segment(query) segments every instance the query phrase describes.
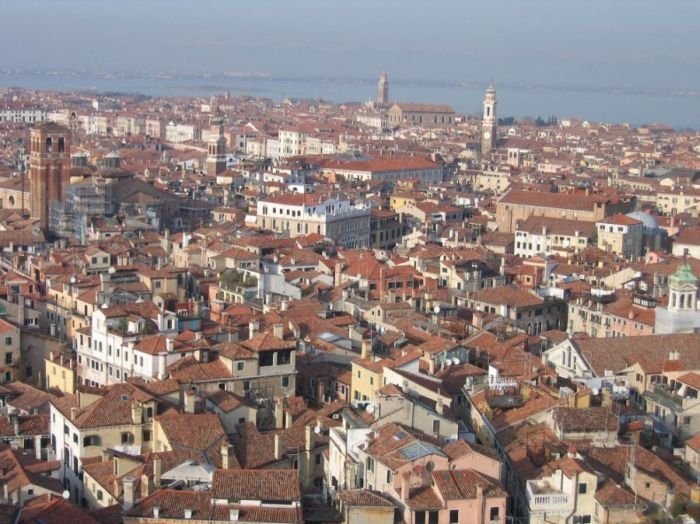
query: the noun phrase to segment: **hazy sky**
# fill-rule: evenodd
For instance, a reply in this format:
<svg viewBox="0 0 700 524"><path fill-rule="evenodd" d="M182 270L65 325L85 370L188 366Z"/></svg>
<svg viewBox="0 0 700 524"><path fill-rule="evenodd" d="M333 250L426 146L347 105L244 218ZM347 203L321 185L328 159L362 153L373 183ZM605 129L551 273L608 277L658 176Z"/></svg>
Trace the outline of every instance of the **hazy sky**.
<svg viewBox="0 0 700 524"><path fill-rule="evenodd" d="M356 78L375 78L380 70L388 70L391 78L516 82L566 86L635 87L700 89L700 39L697 26L700 19L700 0L388 0L1 0L0 67L76 69L81 68L103 71L247 71L286 75Z"/></svg>

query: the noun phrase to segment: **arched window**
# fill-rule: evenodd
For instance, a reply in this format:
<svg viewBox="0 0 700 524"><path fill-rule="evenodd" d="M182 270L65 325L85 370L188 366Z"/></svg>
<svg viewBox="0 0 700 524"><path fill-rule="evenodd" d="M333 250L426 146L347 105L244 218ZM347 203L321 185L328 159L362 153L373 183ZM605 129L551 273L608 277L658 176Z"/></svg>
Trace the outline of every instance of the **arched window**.
<svg viewBox="0 0 700 524"><path fill-rule="evenodd" d="M46 152L51 154L53 146L52 139L51 137L47 137L46 140L45 145L46 143Z"/></svg>
<svg viewBox="0 0 700 524"><path fill-rule="evenodd" d="M59 137L58 142L58 151L59 153L63 153L65 150L65 142L64 137Z"/></svg>

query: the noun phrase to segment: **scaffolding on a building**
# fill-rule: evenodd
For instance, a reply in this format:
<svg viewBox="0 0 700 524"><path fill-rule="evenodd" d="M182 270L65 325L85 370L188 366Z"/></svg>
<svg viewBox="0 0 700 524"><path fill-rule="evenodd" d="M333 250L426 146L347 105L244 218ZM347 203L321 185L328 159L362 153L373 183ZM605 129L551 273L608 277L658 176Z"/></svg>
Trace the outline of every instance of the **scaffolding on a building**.
<svg viewBox="0 0 700 524"><path fill-rule="evenodd" d="M103 216L113 214L111 194L111 185L102 180L69 185L66 189L64 200L52 202L49 227L52 233L61 238L77 238L85 243L90 218L96 216Z"/></svg>

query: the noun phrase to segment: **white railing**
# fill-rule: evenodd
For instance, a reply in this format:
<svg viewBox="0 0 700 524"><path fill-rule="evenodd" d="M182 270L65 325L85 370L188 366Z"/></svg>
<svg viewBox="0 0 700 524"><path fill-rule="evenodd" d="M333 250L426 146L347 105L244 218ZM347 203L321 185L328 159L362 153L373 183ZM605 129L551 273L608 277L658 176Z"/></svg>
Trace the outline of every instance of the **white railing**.
<svg viewBox="0 0 700 524"><path fill-rule="evenodd" d="M542 511L550 513L553 512L565 512L571 510L571 499L569 495L565 493L556 491L551 491L543 493L538 493L539 488L530 481L527 484L527 496L530 512L538 512Z"/></svg>

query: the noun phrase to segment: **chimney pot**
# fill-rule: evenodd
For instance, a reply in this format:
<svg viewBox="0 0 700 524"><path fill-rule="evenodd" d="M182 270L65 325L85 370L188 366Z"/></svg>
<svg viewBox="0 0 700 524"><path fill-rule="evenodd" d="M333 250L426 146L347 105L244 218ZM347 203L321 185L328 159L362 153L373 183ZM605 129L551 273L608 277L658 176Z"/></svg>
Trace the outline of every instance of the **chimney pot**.
<svg viewBox="0 0 700 524"><path fill-rule="evenodd" d="M281 460L282 457L281 440L279 433L274 434L274 450L275 460Z"/></svg>

